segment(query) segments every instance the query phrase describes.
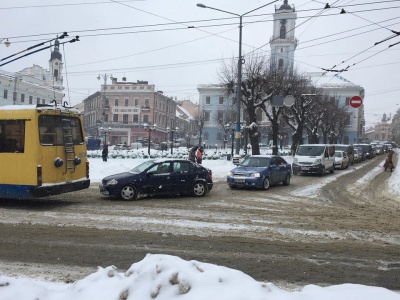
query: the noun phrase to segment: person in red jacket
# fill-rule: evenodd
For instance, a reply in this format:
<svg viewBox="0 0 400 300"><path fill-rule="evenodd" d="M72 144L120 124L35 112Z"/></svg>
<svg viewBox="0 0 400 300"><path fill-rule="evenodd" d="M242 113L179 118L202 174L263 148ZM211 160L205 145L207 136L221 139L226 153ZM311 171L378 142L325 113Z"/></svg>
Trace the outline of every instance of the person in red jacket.
<svg viewBox="0 0 400 300"><path fill-rule="evenodd" d="M197 150L196 155L196 162L199 164L203 163L202 162L204 149L205 148L201 147Z"/></svg>

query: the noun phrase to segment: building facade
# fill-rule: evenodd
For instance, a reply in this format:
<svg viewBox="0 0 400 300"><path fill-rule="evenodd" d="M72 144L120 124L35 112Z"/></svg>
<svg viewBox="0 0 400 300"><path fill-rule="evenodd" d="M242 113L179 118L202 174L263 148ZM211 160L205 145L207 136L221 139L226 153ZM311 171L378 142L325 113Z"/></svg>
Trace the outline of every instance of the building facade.
<svg viewBox="0 0 400 300"><path fill-rule="evenodd" d="M84 123L87 136L99 137L103 139L103 143L114 145L119 144L127 144L129 147L131 143L143 141L147 142L150 136L150 141L158 144L169 141L173 138L180 138L186 128L186 121L177 115L177 102L173 98L165 96L162 91L156 91L155 86L145 81L127 82L125 77L120 81L115 78L111 77L111 83L102 85L101 90L91 95L84 100ZM146 128L147 124L152 130L150 131Z"/></svg>
<svg viewBox="0 0 400 300"><path fill-rule="evenodd" d="M63 69L62 55L59 51L59 43L56 39L54 50L51 52L51 56L49 62L49 71L37 65L26 68L21 71L13 73L4 70L0 70L0 106L8 105L47 104L51 104L55 101L59 104L63 104L64 92L62 73Z"/></svg>

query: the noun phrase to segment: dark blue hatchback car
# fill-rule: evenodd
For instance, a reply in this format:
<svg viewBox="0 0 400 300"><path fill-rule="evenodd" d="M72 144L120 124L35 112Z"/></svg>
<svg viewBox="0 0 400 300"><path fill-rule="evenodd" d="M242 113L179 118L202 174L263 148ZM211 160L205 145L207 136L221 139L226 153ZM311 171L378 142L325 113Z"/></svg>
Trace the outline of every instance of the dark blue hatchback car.
<svg viewBox="0 0 400 300"><path fill-rule="evenodd" d="M227 182L230 188L244 187L253 188L261 188L267 190L272 185L281 182L285 185L289 185L292 173L292 166L279 156L267 155L251 155L243 160L241 164L229 172L227 178Z"/></svg>
<svg viewBox="0 0 400 300"><path fill-rule="evenodd" d="M99 188L101 194L111 196L125 200L135 200L146 196L167 195L180 195L189 194L198 197L204 196L213 188L212 171L200 165L187 160L179 159L161 159L159 160L149 160L137 166L128 172L111 175L103 178Z"/></svg>

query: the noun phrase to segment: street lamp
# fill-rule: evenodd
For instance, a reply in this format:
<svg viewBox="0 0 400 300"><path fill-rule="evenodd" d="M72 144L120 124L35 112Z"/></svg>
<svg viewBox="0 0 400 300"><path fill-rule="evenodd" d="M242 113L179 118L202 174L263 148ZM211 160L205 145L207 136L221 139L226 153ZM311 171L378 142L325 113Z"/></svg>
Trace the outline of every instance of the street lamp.
<svg viewBox="0 0 400 300"><path fill-rule="evenodd" d="M178 132L179 128L177 127L174 129L169 128L171 127L167 127L167 132L170 133L171 133L171 156L173 153L173 148L174 138L173 140L174 133Z"/></svg>
<svg viewBox="0 0 400 300"><path fill-rule="evenodd" d="M200 3L196 5L201 8L206 8L222 12L233 15L238 16L240 21L239 28L239 45L238 68L237 91L236 124L236 128L235 132L236 136L236 141L235 154L239 156L240 150L240 140L241 136L240 129L240 109L241 95L242 73L242 66L244 59L242 56L242 20L243 16L262 8L267 6L278 1L279 0L274 0L274 1L247 12L241 15L227 11L207 6Z"/></svg>
<svg viewBox="0 0 400 300"><path fill-rule="evenodd" d="M9 47L11 45L11 41L10 43L7 37L7 39L3 38L0 42L1 43L2 43L7 47ZM4 41L5 40L7 41Z"/></svg>
<svg viewBox="0 0 400 300"><path fill-rule="evenodd" d="M101 103L101 126L104 126L105 111L106 105L105 106L106 100L106 89L107 79L110 78L112 79L113 78L112 75L108 74L100 75L100 73L97 77L97 78L99 81L102 77L104 79L103 94L103 99Z"/></svg>
<svg viewBox="0 0 400 300"><path fill-rule="evenodd" d="M107 131L102 127L100 127L100 131L103 136L103 132L104 134L104 138L105 136L104 140L104 144L107 145ZM108 127L108 133L110 133L112 129L111 127Z"/></svg>
<svg viewBox="0 0 400 300"><path fill-rule="evenodd" d="M151 137L151 132L155 132L157 127L157 125L155 124L152 126L148 126L150 125L146 123L143 125L145 129L145 131L148 131L148 155L150 155L150 151Z"/></svg>

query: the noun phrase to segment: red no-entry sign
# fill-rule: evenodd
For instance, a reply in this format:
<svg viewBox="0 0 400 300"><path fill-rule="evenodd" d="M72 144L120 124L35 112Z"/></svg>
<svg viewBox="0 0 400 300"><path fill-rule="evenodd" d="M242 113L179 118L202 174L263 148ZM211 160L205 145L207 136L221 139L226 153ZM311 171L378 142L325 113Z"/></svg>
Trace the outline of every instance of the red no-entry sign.
<svg viewBox="0 0 400 300"><path fill-rule="evenodd" d="M363 101L361 97L359 96L353 96L350 100L350 104L353 108L357 108L361 106Z"/></svg>

